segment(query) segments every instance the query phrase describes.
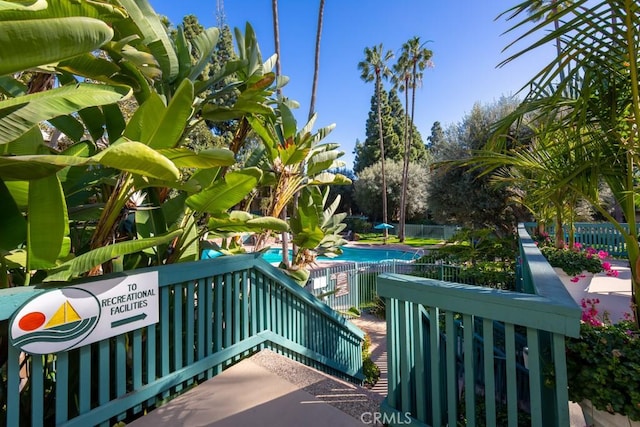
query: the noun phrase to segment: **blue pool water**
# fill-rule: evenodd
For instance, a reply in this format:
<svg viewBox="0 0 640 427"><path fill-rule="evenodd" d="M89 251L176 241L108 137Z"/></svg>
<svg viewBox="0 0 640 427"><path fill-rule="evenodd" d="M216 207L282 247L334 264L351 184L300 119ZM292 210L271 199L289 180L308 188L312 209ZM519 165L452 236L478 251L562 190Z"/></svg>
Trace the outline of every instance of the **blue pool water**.
<svg viewBox="0 0 640 427"><path fill-rule="evenodd" d="M321 257L317 257L318 261L336 261L359 262L378 262L394 260L411 261L415 253L391 249L368 249L348 247L342 247L343 254L335 258ZM282 257L282 249L278 248L271 248L263 254L263 259L271 263L281 261ZM291 258L291 249L290 256Z"/></svg>

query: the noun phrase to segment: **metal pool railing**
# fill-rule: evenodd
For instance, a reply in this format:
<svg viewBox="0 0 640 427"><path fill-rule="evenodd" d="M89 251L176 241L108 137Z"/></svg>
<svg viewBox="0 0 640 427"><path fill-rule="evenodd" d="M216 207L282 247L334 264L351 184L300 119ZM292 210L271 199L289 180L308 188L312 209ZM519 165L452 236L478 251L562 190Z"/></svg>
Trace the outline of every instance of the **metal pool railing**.
<svg viewBox="0 0 640 427"><path fill-rule="evenodd" d="M409 274L417 267L409 261L389 260L382 262L338 262L312 270L305 288L330 307L347 317L357 315L354 309L357 311L374 303L377 296L376 279L381 273L404 273Z"/></svg>
<svg viewBox="0 0 640 427"><path fill-rule="evenodd" d="M457 226L443 225L406 224L405 225L405 237L428 238L446 240L452 237L461 228ZM400 224L394 223L394 228L389 230L389 234L396 234Z"/></svg>
<svg viewBox="0 0 640 427"><path fill-rule="evenodd" d="M462 267L448 264L441 260L431 260L431 262L417 262L416 256L422 257L417 251L412 261L391 260L382 262L337 262L312 270L305 288L330 307L348 318L357 316L357 312L374 304L378 296L377 289L377 279L380 274L387 273L402 274L435 279L458 283L476 284L475 279L464 275Z"/></svg>

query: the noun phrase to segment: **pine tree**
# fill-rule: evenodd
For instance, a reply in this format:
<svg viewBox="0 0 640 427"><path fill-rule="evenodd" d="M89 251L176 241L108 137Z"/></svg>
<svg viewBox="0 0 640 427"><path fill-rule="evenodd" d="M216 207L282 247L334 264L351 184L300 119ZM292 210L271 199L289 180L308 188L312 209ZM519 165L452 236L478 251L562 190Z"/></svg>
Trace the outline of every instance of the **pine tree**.
<svg viewBox="0 0 640 427"><path fill-rule="evenodd" d="M190 140L189 145L195 149L200 149L213 146L222 147L228 147L231 143L238 125L235 120L223 122L208 122L200 123L193 128L188 136ZM204 69L199 79L204 80L213 76L224 67L226 63L237 58L234 50L232 34L228 25L224 25L220 30L220 34L216 47L210 60L210 64ZM183 18L182 25L185 37L189 43L192 43L193 39L205 29L199 22L197 17L193 15L188 15ZM211 91L208 91L203 95L206 96L217 89L221 89L234 81L234 76L229 76L215 86ZM236 102L232 98L219 100L222 103L229 103ZM192 56L195 56L196 52L192 47Z"/></svg>
<svg viewBox="0 0 640 427"><path fill-rule="evenodd" d="M379 130L377 115L378 102L375 93L371 99L371 108L366 123L366 138L363 144L356 145L355 151L354 172L358 173L367 167L372 165L380 161ZM380 99L382 124L384 141L385 158L394 158L399 152L400 139L394 131L393 124L393 118L390 113L390 108L388 104L388 94L383 88L380 92Z"/></svg>
<svg viewBox="0 0 640 427"><path fill-rule="evenodd" d="M385 159L401 161L403 157L404 125L406 114L396 90L392 90L388 93L382 89L381 94L381 110L384 134ZM366 124L366 138L364 142L357 141L354 151L355 156L354 169L355 174L380 161L379 136L377 121L377 102L374 94L371 100L371 107ZM411 162L422 163L428 159L428 154L420 134L414 124L413 131L413 137L410 155Z"/></svg>

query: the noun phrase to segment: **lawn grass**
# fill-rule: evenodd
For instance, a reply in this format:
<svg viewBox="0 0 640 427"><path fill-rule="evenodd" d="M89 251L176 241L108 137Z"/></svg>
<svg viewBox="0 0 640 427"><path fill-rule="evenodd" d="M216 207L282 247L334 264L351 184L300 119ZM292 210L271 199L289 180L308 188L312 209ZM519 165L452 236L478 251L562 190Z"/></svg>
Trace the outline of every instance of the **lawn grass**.
<svg viewBox="0 0 640 427"><path fill-rule="evenodd" d="M404 242L401 243L410 246L420 248L418 247L430 246L442 243L444 241L440 239L431 239L412 237L406 237ZM384 243L383 235L379 233L364 233L359 235L358 243L380 244ZM386 242L388 244L399 244L400 242L397 236L389 235Z"/></svg>

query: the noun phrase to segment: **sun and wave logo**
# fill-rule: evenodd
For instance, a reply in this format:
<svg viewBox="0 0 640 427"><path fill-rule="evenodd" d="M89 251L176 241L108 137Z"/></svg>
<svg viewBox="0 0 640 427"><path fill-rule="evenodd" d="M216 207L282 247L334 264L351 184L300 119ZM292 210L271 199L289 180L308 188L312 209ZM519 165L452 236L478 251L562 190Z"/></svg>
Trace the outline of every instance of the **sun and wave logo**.
<svg viewBox="0 0 640 427"><path fill-rule="evenodd" d="M78 288L64 288L47 292L27 302L14 316L11 323L11 340L13 345L27 352L37 354L47 354L70 349L76 346L93 331L100 317L100 307L97 297L86 290Z"/></svg>

